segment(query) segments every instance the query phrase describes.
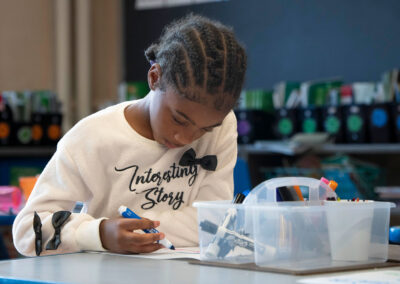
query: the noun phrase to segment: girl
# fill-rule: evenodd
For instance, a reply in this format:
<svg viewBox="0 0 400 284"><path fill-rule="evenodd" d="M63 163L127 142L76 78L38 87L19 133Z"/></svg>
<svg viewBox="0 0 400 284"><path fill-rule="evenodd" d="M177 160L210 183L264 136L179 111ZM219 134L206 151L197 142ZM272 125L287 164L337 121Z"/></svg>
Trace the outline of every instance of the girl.
<svg viewBox="0 0 400 284"><path fill-rule="evenodd" d="M25 207L16 218L13 227L13 236L16 248L21 253L28 256L92 250L128 253L152 252L162 247L157 241L166 237L177 247L197 245L198 240L196 212L191 203L198 200L233 199L233 170L237 156L237 124L232 110L240 94L246 69L246 54L231 30L220 23L197 15L190 15L166 27L157 43L153 44L144 52L151 65L148 74L149 93L144 99L121 103L91 115L78 122L58 143L57 150L42 173ZM118 211L119 205L125 205L144 218L140 220L119 218ZM70 213L77 201L85 202L84 210L79 213ZM158 227L161 232L153 234L141 234L141 229Z"/></svg>

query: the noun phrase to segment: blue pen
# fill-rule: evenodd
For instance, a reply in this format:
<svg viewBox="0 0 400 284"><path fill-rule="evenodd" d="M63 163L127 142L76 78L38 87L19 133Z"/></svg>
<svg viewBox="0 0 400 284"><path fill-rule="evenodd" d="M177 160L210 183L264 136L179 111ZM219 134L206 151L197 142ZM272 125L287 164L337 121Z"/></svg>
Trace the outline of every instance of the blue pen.
<svg viewBox="0 0 400 284"><path fill-rule="evenodd" d="M135 213L130 209L125 206L120 206L118 210L119 214L123 217L125 218L142 219L142 218ZM175 248L172 244L168 239L164 238L164 239L158 241L158 243L162 244L165 247L170 249L175 250ZM149 229L144 229L142 230L146 233L159 233L159 231L153 228Z"/></svg>

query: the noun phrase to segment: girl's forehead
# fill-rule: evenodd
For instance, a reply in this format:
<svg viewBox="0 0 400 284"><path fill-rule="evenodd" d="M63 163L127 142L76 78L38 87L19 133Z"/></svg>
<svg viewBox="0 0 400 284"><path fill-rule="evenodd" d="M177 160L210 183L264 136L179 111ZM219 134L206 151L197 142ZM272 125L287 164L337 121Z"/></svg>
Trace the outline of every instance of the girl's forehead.
<svg viewBox="0 0 400 284"><path fill-rule="evenodd" d="M219 123L221 123L223 119L229 111L225 111L217 110L214 106L214 99L212 94L201 94L201 99L196 97L195 99L189 98L177 92L167 90L164 95L165 95L165 103L171 111L187 117L191 120L200 126L204 126L204 127Z"/></svg>
<svg viewBox="0 0 400 284"><path fill-rule="evenodd" d="M167 89L167 93L173 96L177 96L177 100L183 101L188 100L192 102L197 103L204 106L214 110L228 113L231 110L235 103L232 95L227 94L223 93L214 93L216 94L207 93L204 88L198 87L186 88L185 90L179 91L175 88L171 87Z"/></svg>

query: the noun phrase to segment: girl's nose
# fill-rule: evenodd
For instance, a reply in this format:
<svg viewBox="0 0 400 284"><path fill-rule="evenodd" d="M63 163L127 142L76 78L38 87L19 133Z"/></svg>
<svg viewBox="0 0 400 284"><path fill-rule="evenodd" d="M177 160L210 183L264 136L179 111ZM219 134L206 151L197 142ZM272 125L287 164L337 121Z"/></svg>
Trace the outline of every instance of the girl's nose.
<svg viewBox="0 0 400 284"><path fill-rule="evenodd" d="M198 138L199 138L198 131L191 129L192 130L187 129L187 130L177 132L174 136L175 140L180 144L186 145L191 143Z"/></svg>

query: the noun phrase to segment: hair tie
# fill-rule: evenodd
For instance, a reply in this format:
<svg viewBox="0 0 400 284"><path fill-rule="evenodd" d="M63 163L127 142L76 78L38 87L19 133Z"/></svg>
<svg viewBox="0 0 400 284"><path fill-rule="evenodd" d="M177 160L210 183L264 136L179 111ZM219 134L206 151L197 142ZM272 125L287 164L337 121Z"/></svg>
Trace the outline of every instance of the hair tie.
<svg viewBox="0 0 400 284"><path fill-rule="evenodd" d="M156 63L156 61L152 60L150 60L150 64L152 65Z"/></svg>

